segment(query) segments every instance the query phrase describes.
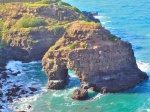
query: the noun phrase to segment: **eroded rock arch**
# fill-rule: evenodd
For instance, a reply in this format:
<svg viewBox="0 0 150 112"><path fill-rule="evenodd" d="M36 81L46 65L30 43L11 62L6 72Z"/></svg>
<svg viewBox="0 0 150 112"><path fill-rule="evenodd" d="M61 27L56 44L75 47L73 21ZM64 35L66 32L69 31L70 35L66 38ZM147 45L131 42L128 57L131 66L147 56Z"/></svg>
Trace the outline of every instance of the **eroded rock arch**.
<svg viewBox="0 0 150 112"><path fill-rule="evenodd" d="M93 22L93 24L89 24L77 22L76 24L73 24L60 40L57 41L55 45L51 48L49 50L45 55L42 61L43 67L49 79L49 83L48 84L50 89L63 89L68 81L67 73L67 69L74 70L78 76L81 82L81 87L86 88L91 88L95 91L104 92L116 92L121 90L125 90L134 86L139 83L143 80L148 78L147 74L141 71L137 66L131 44L123 41L115 37L108 31L101 27L97 27Z"/></svg>

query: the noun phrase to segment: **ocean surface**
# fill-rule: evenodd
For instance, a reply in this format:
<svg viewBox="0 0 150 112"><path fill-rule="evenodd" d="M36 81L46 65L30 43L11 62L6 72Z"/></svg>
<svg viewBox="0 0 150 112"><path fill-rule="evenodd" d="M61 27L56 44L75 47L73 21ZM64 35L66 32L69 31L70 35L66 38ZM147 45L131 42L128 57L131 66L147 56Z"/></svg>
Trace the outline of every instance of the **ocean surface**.
<svg viewBox="0 0 150 112"><path fill-rule="evenodd" d="M37 91L32 95L30 94L22 95L22 98L17 99L12 103L4 103L0 100L0 104L3 104L3 109L0 111L7 112L25 111L30 112L150 112L150 79L138 85L134 88L127 91L116 93L109 93L104 95L95 92L89 91L90 99L86 101L76 101L71 99L71 96L74 89L80 86L80 82L76 76L73 71L68 71L70 75L70 82L64 90L60 90L56 91L52 90L48 90L46 87L47 78L42 68L40 60L39 62L24 63L17 61L12 60L7 64L7 68L15 72L20 71L22 72L14 78L9 77L9 80L17 85L21 85L26 91L30 86L37 88ZM101 20L102 26L111 31L111 33L116 35L125 41L132 43L136 59L138 65L141 70L147 72L150 76L150 0L62 0L72 5L78 7L82 11L87 11L98 12L98 16L95 17ZM12 84L4 84L3 93L6 88L11 88ZM3 99L7 99L4 96Z"/></svg>

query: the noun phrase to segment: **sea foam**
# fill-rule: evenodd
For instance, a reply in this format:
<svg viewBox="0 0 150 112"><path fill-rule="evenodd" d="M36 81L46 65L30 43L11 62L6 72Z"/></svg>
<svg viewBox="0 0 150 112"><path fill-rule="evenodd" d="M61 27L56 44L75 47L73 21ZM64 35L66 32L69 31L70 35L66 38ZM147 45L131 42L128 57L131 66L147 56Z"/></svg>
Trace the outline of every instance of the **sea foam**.
<svg viewBox="0 0 150 112"><path fill-rule="evenodd" d="M46 89L45 84L47 82L46 78L47 80L46 76L42 70L41 63L41 61L36 61L28 63L23 63L20 61L16 61L12 60L8 62L6 66L7 71L5 71L9 77L6 79L4 79L0 80L0 83L2 83L2 88L0 88L3 94L2 101L0 101L0 103L2 106L3 107L0 111L7 112L12 112L12 110L15 111L22 110L31 111L33 107L29 109L29 105L28 103L34 101L43 93L47 91L47 87ZM17 92L18 96L9 96L12 98L13 102L8 101L8 96L5 94L8 93L8 89L11 89L15 87L20 87L20 90ZM16 73L18 74L15 76L11 74ZM21 91L25 91L24 95L23 93L22 95ZM18 104L22 104L23 105L18 105ZM41 80L42 78L42 82ZM26 106L27 104L28 106Z"/></svg>
<svg viewBox="0 0 150 112"><path fill-rule="evenodd" d="M149 72L150 70L150 64L148 63L143 62L141 61L137 61L137 64L140 69L145 72Z"/></svg>

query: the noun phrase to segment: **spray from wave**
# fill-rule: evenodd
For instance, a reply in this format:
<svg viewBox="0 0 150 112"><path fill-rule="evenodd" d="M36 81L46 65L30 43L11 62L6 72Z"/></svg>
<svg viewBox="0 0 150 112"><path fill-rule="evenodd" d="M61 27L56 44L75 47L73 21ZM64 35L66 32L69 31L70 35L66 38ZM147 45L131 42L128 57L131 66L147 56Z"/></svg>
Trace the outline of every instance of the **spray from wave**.
<svg viewBox="0 0 150 112"><path fill-rule="evenodd" d="M149 72L150 70L150 64L148 63L143 62L141 61L137 61L137 64L140 69L145 72Z"/></svg>
<svg viewBox="0 0 150 112"><path fill-rule="evenodd" d="M13 111L12 110L16 111L20 111L21 110L17 107L15 107L14 108L13 103L18 102L24 102L28 100L29 102L30 100L32 101L36 99L39 95L40 94L46 91L45 84L47 81L47 79L45 73L42 71L41 62L39 61L27 63L23 63L19 61L15 61L11 60L13 61L9 61L5 68L6 68L6 71L3 71L0 75L1 75L1 79L0 82L1 86L0 90L2 93L2 95L0 103L1 106L0 111L9 112ZM28 104L28 109L32 110L30 109L32 109ZM43 80L41 83L41 79Z"/></svg>

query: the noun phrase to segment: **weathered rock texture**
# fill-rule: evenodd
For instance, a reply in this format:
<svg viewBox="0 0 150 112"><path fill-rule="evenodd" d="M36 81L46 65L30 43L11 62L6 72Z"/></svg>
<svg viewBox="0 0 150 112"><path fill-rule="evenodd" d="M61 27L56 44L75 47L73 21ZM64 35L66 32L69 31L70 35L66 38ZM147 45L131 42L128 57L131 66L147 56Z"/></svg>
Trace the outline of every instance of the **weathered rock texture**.
<svg viewBox="0 0 150 112"><path fill-rule="evenodd" d="M39 28L41 29L32 30L28 32L23 33L19 31L13 32L10 34L11 36L9 43L8 54L9 52L9 58L13 59L26 61L37 60L42 59L42 58L45 53L49 48L50 46L54 45L54 44L63 34L65 30L63 29L61 29L57 35L52 31L45 28Z"/></svg>
<svg viewBox="0 0 150 112"><path fill-rule="evenodd" d="M38 60L42 59L43 56L50 46L54 45L57 40L64 34L67 24L68 24L73 21L81 19L88 19L78 11L78 9L60 1L56 2L54 1L53 3L47 4L40 4L38 5L30 3L26 5L18 4L20 3L16 4L15 3L11 4L0 5L1 10L0 11L0 25L2 21L2 26L0 26L0 45L2 43L1 42L5 42L7 45L7 58L10 59L20 60L27 61ZM47 25L45 26L30 27L24 28L18 26L25 17L35 18L39 18L44 20L45 21Z"/></svg>
<svg viewBox="0 0 150 112"><path fill-rule="evenodd" d="M43 67L48 77L48 85L50 89L60 89L64 88L67 82L68 76L67 70L69 69L74 70L77 75L81 81L81 87L86 88L90 88L95 91L104 92L102 93L109 92L115 92L128 89L135 86L143 80L148 78L147 74L141 71L137 66L131 44L123 41L119 39L113 35L107 30L101 27L94 23L90 23L81 21L83 22L75 22L66 32L63 37L58 40L54 46L50 48L48 52L44 56L42 61Z"/></svg>
<svg viewBox="0 0 150 112"><path fill-rule="evenodd" d="M87 90L82 88L77 88L79 89L74 90L72 97L72 99L79 100L84 100L88 99L88 91Z"/></svg>

